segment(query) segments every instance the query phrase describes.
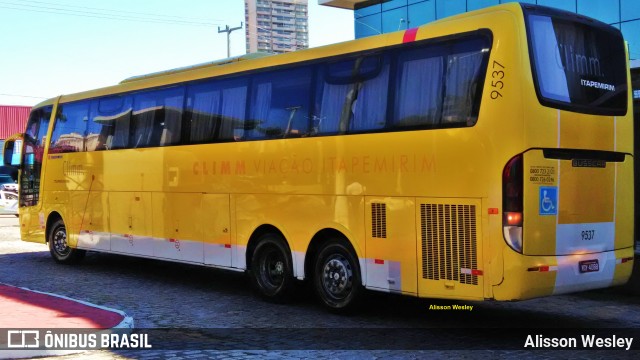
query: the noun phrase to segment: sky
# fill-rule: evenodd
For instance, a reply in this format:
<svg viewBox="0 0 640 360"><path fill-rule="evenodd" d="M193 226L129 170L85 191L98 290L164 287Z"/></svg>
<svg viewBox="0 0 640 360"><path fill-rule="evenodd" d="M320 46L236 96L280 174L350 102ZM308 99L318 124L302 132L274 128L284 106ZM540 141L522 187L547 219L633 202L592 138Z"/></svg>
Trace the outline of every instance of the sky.
<svg viewBox="0 0 640 360"><path fill-rule="evenodd" d="M244 20L244 0L0 0L0 105L21 105L32 106L48 98L113 85L128 77L216 60L227 57L226 33L218 33L218 27L238 27ZM309 0L309 47L315 47L354 39L353 11L318 5L318 0ZM231 33L231 56L243 55L246 48L244 28Z"/></svg>

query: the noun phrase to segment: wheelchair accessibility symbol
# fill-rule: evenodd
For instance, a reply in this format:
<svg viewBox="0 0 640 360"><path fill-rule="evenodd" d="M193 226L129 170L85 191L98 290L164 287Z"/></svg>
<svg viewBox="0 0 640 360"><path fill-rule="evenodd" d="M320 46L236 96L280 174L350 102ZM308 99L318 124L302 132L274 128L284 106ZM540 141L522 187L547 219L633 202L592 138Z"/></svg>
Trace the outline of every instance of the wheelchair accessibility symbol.
<svg viewBox="0 0 640 360"><path fill-rule="evenodd" d="M557 187L540 187L539 206L539 215L557 215L557 197L558 191Z"/></svg>

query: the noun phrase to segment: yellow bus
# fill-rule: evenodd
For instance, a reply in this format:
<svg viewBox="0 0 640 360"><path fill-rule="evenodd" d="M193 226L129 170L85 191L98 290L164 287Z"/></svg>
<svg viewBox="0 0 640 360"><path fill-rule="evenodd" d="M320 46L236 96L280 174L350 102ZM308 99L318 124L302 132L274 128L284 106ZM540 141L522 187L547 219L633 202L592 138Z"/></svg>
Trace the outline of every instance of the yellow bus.
<svg viewBox="0 0 640 360"><path fill-rule="evenodd" d="M248 272L261 295L275 302L287 300L297 280L310 280L323 304L336 311L353 308L366 289L431 298L517 300L624 284L630 275L633 261L633 130L629 73L625 44L618 29L582 16L533 5L506 4L448 18L414 29L276 56L249 56L127 79L116 86L55 98L37 105L31 113L24 139L20 186L20 227L23 240L48 244L56 262L75 263L89 250L181 262Z"/></svg>

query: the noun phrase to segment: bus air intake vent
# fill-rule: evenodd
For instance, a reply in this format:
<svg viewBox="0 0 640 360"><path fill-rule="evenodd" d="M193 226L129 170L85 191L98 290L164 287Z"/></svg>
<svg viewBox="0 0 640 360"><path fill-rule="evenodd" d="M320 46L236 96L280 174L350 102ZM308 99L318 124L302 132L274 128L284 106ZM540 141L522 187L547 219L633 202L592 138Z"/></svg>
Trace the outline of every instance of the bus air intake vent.
<svg viewBox="0 0 640 360"><path fill-rule="evenodd" d="M372 203L372 238L386 238L387 232L386 205L387 204L382 203Z"/></svg>
<svg viewBox="0 0 640 360"><path fill-rule="evenodd" d="M476 210L474 205L424 204L420 204L421 220L422 262L422 275L424 279L435 280L447 280L458 281L463 284L478 285L478 278L471 270L477 270L477 237Z"/></svg>

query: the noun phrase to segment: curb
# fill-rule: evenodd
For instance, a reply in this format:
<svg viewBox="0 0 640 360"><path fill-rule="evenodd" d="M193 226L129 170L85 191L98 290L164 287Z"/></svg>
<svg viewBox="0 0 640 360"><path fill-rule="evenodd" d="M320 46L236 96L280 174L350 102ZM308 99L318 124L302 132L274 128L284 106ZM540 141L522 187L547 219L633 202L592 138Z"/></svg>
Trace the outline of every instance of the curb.
<svg viewBox="0 0 640 360"><path fill-rule="evenodd" d="M115 314L122 318L119 323L108 328L88 328L96 333L131 333L134 326L133 318L122 311L94 304L84 301L56 294L34 290L28 288L12 286L8 284L0 283L0 290L3 286L10 288L19 290L19 292L26 292L41 295L39 302L49 296L52 300L59 299L63 300L67 306L71 303L79 304L85 307L76 313L79 317L84 319L82 315L94 309ZM59 350L42 348L34 349L12 349L8 348L8 339L6 343L0 343L0 359L11 359L67 355L81 353L88 351L84 349L64 350ZM19 298L16 300L3 301L3 306L6 308L14 307L19 309L20 306L24 307L25 301L21 301ZM0 334L0 338L4 338L5 334ZM0 327L7 328L6 323ZM39 314L28 314L37 317ZM22 330L18 326L16 330ZM50 316L50 314L46 314L45 316ZM58 328L62 327L54 327L53 329ZM32 327L27 328L32 330Z"/></svg>
<svg viewBox="0 0 640 360"><path fill-rule="evenodd" d="M124 312L120 310L114 309L80 300L52 293L44 292L23 287L18 287L3 283L0 283L0 285L3 285L20 289L35 293L71 301L87 306L95 308L106 311L112 312L122 316L123 320L118 324L111 329L133 329L134 325L133 318L129 316Z"/></svg>

